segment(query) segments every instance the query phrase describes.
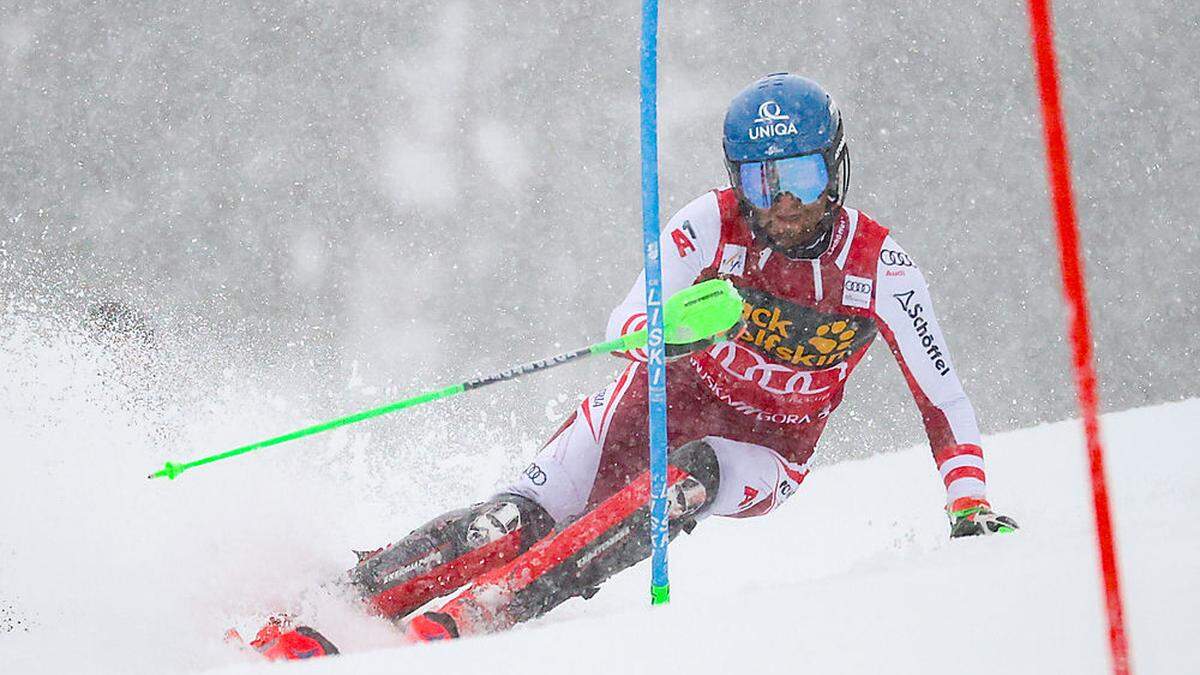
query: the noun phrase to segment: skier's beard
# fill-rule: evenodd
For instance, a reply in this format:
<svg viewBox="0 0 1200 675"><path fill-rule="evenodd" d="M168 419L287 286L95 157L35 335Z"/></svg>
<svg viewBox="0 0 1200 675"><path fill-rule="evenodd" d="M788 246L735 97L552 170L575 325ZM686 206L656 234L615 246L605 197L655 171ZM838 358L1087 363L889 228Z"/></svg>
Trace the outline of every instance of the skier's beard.
<svg viewBox="0 0 1200 675"><path fill-rule="evenodd" d="M838 207L835 203L824 197L808 206L789 196L785 195L768 209L759 209L744 203L743 207L748 213L752 231L756 239L764 241L766 245L792 259L810 259L818 257L828 248Z"/></svg>

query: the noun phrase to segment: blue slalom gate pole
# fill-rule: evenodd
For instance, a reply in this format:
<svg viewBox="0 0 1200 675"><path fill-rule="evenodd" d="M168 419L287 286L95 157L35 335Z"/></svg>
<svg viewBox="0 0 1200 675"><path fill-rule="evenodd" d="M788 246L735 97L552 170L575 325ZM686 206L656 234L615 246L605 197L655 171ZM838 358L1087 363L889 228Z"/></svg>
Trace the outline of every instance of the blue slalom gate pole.
<svg viewBox="0 0 1200 675"><path fill-rule="evenodd" d="M641 170L644 258L648 340L646 345L648 376L650 477L650 531L652 551L651 600L653 605L669 603L670 592L668 572L667 547L669 540L666 493L667 483L667 411L662 279L659 241L660 237L657 132L657 40L658 0L643 0L642 29L640 54L641 122Z"/></svg>

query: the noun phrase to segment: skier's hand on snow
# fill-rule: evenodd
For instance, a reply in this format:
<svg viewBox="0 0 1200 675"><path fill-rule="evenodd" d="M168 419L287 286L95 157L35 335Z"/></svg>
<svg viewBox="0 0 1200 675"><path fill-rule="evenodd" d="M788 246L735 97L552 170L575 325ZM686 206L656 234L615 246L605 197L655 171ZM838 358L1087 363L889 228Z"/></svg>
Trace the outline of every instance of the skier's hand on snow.
<svg viewBox="0 0 1200 675"><path fill-rule="evenodd" d="M1019 528L1015 521L1010 517L997 514L991 510L990 504L985 500L974 498L961 498L954 501L947 509L951 524L951 538L980 535L987 535L1013 532Z"/></svg>

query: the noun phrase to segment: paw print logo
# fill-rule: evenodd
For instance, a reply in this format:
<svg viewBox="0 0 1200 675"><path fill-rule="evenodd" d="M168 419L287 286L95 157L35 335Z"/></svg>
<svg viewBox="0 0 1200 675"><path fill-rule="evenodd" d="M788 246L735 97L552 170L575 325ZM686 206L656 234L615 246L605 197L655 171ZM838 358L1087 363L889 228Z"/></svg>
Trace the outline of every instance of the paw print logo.
<svg viewBox="0 0 1200 675"><path fill-rule="evenodd" d="M838 320L830 323L820 325L816 330L817 335L808 340L808 344L824 355L843 351L849 348L857 331L844 320Z"/></svg>

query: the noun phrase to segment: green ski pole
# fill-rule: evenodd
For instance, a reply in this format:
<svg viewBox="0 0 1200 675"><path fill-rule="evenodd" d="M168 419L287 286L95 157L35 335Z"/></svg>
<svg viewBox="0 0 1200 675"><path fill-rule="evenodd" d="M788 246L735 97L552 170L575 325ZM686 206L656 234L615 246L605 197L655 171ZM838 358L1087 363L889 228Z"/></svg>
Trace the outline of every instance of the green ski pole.
<svg viewBox="0 0 1200 675"><path fill-rule="evenodd" d="M595 354L625 351L646 346L647 332L642 330L618 338L431 391L385 405L320 423L281 435L188 462L165 462L163 468L150 474L149 479L164 477L172 480L189 469L401 410L551 368ZM722 335L737 323L741 316L742 300L728 280L714 279L687 288L672 296L665 305L667 342L673 344L685 344Z"/></svg>

